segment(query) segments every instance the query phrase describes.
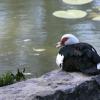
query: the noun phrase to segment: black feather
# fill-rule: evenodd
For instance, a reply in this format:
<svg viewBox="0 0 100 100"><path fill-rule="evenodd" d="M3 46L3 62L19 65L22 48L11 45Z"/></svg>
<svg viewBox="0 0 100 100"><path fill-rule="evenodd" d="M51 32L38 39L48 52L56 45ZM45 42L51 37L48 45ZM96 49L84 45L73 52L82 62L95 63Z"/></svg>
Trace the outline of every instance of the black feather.
<svg viewBox="0 0 100 100"><path fill-rule="evenodd" d="M66 71L81 71L88 74L92 74L96 73L95 74L100 72L98 69L97 71L97 64L100 63L100 57L97 53L97 52L94 48L94 47L87 43L78 43L76 44L68 45L61 48L59 52L59 54L64 55L64 59L62 69Z"/></svg>

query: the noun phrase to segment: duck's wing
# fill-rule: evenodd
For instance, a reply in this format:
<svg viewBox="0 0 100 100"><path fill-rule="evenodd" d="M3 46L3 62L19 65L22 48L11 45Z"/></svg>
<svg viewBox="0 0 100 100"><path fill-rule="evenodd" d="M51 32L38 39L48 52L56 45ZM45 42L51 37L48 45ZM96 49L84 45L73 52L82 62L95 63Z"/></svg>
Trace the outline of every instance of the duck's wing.
<svg viewBox="0 0 100 100"><path fill-rule="evenodd" d="M93 70L95 71L94 72L98 70L97 69L96 65L97 64L100 62L100 57L97 53L95 49L90 45L86 43L79 43L77 44L76 44L65 46L59 50L59 52L57 56L56 61L57 65L66 69L69 69L74 70L72 69L76 70L74 68L81 70L82 72L85 71L88 73L89 72L87 71L92 72L91 70ZM94 64L95 66L93 67L96 67L96 68L91 69L93 66ZM72 67L71 69L71 67L67 68L70 64ZM87 69L89 68L89 70L85 70ZM96 69L96 70L95 70L93 69ZM76 67L73 67L74 66Z"/></svg>
<svg viewBox="0 0 100 100"><path fill-rule="evenodd" d="M86 57L90 59L93 63L97 64L100 63L100 57L97 52L93 46L87 43L82 43L81 51L82 51L85 56L86 54Z"/></svg>
<svg viewBox="0 0 100 100"><path fill-rule="evenodd" d="M69 59L69 62L72 61L73 56L74 57L81 57L83 55L82 51L73 45L67 45L69 46L65 46L60 49L58 54L56 58L56 62L59 67L62 67L65 61L67 60L68 61Z"/></svg>
<svg viewBox="0 0 100 100"><path fill-rule="evenodd" d="M80 66L80 71L81 71L87 74L90 74L90 75L97 75L97 74L100 74L100 57L97 52L94 48L93 46L91 46L90 44L84 43L81 44L81 48L80 48L80 51L82 51L83 56L82 56L85 59L85 62L84 63L86 64L82 67ZM86 62L86 63L85 63Z"/></svg>

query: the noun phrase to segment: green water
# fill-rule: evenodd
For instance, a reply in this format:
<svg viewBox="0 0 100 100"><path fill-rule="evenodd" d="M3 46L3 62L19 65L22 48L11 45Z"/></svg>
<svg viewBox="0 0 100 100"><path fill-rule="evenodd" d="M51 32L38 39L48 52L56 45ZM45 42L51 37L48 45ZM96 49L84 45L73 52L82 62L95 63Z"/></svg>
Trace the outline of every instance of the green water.
<svg viewBox="0 0 100 100"><path fill-rule="evenodd" d="M60 0L0 0L0 74L1 74L7 71L11 71L15 72L18 68L22 69L24 67L26 68L26 72L32 73L32 76L38 76L42 74L57 68L57 66L55 62L56 55L58 51L55 47L56 43L59 39L62 34L66 33L70 34L74 34L82 41L90 43L94 45L98 52L100 51L100 22L95 22L91 20L91 18L86 17L82 19L78 20L70 20L57 18L52 15L53 12L57 10L78 9L79 9L87 11L93 9L93 7L98 6L100 5L100 1L99 0L95 0L90 4L88 4L80 6L74 6L68 5L64 3ZM34 51L33 48L40 49L45 49L45 51L41 52Z"/></svg>

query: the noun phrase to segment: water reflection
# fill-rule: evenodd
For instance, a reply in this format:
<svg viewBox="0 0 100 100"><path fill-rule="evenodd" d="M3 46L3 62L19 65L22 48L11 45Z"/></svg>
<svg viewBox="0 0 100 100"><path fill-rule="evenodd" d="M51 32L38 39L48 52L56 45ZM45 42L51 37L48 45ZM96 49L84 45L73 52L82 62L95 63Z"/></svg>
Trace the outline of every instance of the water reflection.
<svg viewBox="0 0 100 100"><path fill-rule="evenodd" d="M10 70L15 72L17 68L21 68L25 67L27 71L28 72L32 72L33 76L40 75L53 69L57 68L56 64L55 63L55 58L57 53L57 49L55 47L56 43L59 39L62 34L67 33L73 34L77 35L80 39L82 41L88 42L94 45L99 52L100 50L100 46L99 41L100 37L99 33L100 29L100 23L91 21L89 18L85 18L81 20L67 20L54 17L52 14L55 10L59 10L61 9L66 10L69 8L74 8L86 10L87 9L92 9L92 7L97 5L97 3L100 4L100 2L96 0L96 1L91 4L84 6L75 7L64 4L61 0L1 0L0 3L0 69L1 67L0 74L1 74L6 71ZM47 49L43 52L41 52L38 54L32 49L35 48L40 48Z"/></svg>

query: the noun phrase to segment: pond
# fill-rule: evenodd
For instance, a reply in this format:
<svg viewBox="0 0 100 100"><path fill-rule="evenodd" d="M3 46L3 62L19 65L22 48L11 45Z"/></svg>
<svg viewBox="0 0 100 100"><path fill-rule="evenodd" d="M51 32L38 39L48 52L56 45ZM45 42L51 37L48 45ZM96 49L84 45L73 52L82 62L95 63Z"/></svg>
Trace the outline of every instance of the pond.
<svg viewBox="0 0 100 100"><path fill-rule="evenodd" d="M58 18L52 15L53 12L58 10L77 9L83 10L88 12L89 11L95 11L94 7L99 6L100 8L100 0L95 0L91 3L84 5L80 5L76 6L66 4L60 0L0 0L0 74L1 74L5 72L10 71L16 72L17 68L21 69L26 68L26 72L31 73L32 73L32 77L35 76L39 76L54 69L57 69L57 66L55 62L56 56L58 51L56 47L56 43L60 38L62 35L66 33L70 34L74 34L81 40L79 41L87 42L93 45L99 53L100 55L100 22L98 21L92 21L90 17L85 16L87 17L78 20L74 19L74 20Z"/></svg>

